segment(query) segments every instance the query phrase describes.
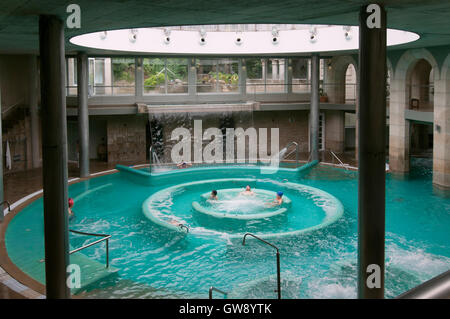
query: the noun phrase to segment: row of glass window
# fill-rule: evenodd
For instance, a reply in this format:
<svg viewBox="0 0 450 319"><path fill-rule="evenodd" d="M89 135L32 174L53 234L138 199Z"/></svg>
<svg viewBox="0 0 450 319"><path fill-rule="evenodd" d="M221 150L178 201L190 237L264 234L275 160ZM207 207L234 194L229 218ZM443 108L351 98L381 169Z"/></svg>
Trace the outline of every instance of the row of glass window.
<svg viewBox="0 0 450 319"><path fill-rule="evenodd" d="M192 68L195 68L196 88L197 93L239 93L241 71L246 73L246 87L247 93L275 93L286 92L286 74L288 68L286 59L264 58L254 58L242 60L229 58L199 59L192 59ZM134 95L136 83L136 58L115 58L111 57L99 58L89 58L89 95ZM179 94L188 93L189 62L187 58L143 58L141 67L143 72L143 91L144 95L161 94ZM292 58L289 62L289 67L292 74L291 88L294 93L310 92L309 79L309 59L303 58ZM76 58L67 58L67 95L77 95L77 83Z"/></svg>

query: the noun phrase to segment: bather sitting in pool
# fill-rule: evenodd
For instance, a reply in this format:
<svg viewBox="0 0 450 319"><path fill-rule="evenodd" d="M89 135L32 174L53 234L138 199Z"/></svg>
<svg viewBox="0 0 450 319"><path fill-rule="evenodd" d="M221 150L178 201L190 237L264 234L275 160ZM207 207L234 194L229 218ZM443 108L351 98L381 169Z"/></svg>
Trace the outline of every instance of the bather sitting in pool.
<svg viewBox="0 0 450 319"><path fill-rule="evenodd" d="M217 191L218 190L212 190L211 194L209 198L211 200L218 200Z"/></svg>
<svg viewBox="0 0 450 319"><path fill-rule="evenodd" d="M193 165L190 163L188 163L183 161L178 164L177 165L178 168L182 169L187 168Z"/></svg>
<svg viewBox="0 0 450 319"><path fill-rule="evenodd" d="M73 213L72 208L74 204L74 200L71 198L69 198L68 201L68 214L69 220L73 219L75 216L74 211Z"/></svg>
<svg viewBox="0 0 450 319"><path fill-rule="evenodd" d="M254 195L256 194L252 191L250 186L248 185L247 184L245 191L243 191L239 194L244 195Z"/></svg>
<svg viewBox="0 0 450 319"><path fill-rule="evenodd" d="M266 204L267 206L272 207L281 205L283 202L282 195L283 197L283 192L279 191L278 191L276 195L276 197L273 201Z"/></svg>

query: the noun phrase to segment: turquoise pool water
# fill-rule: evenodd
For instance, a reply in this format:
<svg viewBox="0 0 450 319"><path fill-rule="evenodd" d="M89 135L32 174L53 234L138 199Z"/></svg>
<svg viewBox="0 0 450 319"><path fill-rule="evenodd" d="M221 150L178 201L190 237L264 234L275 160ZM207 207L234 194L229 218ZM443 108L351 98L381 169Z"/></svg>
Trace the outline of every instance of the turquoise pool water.
<svg viewBox="0 0 450 319"><path fill-rule="evenodd" d="M244 247L238 240L222 234L239 234L244 231L265 234L307 229L321 223L326 217L326 208L321 201L315 202L287 187L287 183L306 185L324 191L343 204L343 215L325 227L288 236L274 237L269 240L279 246L281 255L282 289L283 298L356 298L357 200L357 173L331 167L317 166L304 175L296 175L283 170L273 175L259 175L252 171L237 173L234 177L254 180L254 187L271 190L281 188L292 201L292 206L286 213L269 219L231 226L214 220L203 219L192 211L192 202L198 200L202 194L210 190L210 185L201 184L193 189L181 189L160 207L161 211L172 212L192 229L203 227L207 232L178 232L154 223L142 212L143 204L149 197L170 187L193 181L193 175L172 175L153 185L147 185L124 173L107 175L69 186L69 194L75 201L76 218L70 222L70 228L88 232L111 234L110 249L111 265L119 269L118 276L98 283L85 293L86 297L118 298L149 297L174 298L206 298L211 285L230 292L230 298L275 298L275 255L273 250L250 238ZM415 160L411 174L402 181L387 175L386 208L386 297L393 297L450 268L450 200L435 195L432 189L430 163L424 160ZM11 260L32 277L36 277L36 264L44 257L42 200L37 200L24 209L11 221L6 234L6 246ZM83 251L88 257L103 263L105 258L105 246L97 245ZM229 173L215 171L195 176L201 180L233 178ZM77 247L93 239L70 235L71 245ZM232 186L224 183L219 188L245 187L245 183Z"/></svg>

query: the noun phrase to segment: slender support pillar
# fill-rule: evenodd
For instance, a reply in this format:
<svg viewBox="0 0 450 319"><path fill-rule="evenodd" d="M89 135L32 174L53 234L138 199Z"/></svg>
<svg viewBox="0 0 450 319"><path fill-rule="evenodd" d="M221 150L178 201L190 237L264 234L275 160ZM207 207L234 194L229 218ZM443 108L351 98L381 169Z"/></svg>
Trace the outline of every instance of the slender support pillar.
<svg viewBox="0 0 450 319"><path fill-rule="evenodd" d="M288 94L292 93L293 72L292 61L292 59L287 59L286 62L287 67L287 71L285 73L285 80L286 86L284 92L288 93Z"/></svg>
<svg viewBox="0 0 450 319"><path fill-rule="evenodd" d="M284 81L285 79L286 70L286 66L285 59L279 59L278 62L278 79Z"/></svg>
<svg viewBox="0 0 450 319"><path fill-rule="evenodd" d="M136 92L135 92L137 100L139 100L143 98L144 90L144 81L143 62L143 58L138 57L140 58L136 58L135 78L136 88Z"/></svg>
<svg viewBox="0 0 450 319"><path fill-rule="evenodd" d="M41 65L41 104L42 138L43 192L44 220L45 258L46 294L48 299L69 298L70 292L66 284L66 270L69 263L68 246L68 201L67 192L68 188L67 179L68 175L67 164L67 132L65 86L65 58L63 21L55 16L42 15L39 19L39 33Z"/></svg>
<svg viewBox="0 0 450 319"><path fill-rule="evenodd" d="M318 146L319 148L319 75L320 77L319 70L320 58L318 54L313 54L311 60L311 90L310 113L310 142L311 160L319 160Z"/></svg>
<svg viewBox="0 0 450 319"><path fill-rule="evenodd" d="M79 53L77 56L77 68L78 90L78 115L79 149L79 173L81 178L89 177L89 125L88 102L88 59L86 53Z"/></svg>
<svg viewBox="0 0 450 319"><path fill-rule="evenodd" d="M242 96L245 97L247 89L246 90L247 71L245 61L245 59L240 59L239 62L239 82L238 80L239 86L239 91Z"/></svg>
<svg viewBox="0 0 450 319"><path fill-rule="evenodd" d="M38 103L38 77L37 56L31 55L29 58L30 67L29 90L29 107L30 111L31 133L31 147L32 167L36 168L40 166L39 145L39 126Z"/></svg>
<svg viewBox="0 0 450 319"><path fill-rule="evenodd" d="M188 92L189 96L193 97L196 95L197 87L196 89L197 74L196 63L195 58L189 58L188 61Z"/></svg>
<svg viewBox="0 0 450 319"><path fill-rule="evenodd" d="M359 70L360 74L359 97L359 138L358 142L359 160L358 205L358 298L384 298L385 238L385 188L386 96L386 12L380 4L375 10L379 10L379 27L368 28L372 25L366 21L373 21L373 9L367 12L368 6L362 6L360 13L359 36Z"/></svg>

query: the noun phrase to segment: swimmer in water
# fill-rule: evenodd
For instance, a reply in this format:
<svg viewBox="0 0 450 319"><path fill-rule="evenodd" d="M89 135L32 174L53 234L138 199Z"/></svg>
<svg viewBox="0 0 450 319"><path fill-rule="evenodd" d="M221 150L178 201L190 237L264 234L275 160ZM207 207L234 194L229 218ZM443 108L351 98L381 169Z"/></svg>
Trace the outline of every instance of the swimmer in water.
<svg viewBox="0 0 450 319"><path fill-rule="evenodd" d="M74 200L71 198L69 198L68 201L68 214L69 220L73 218L74 216L75 218L75 215L73 211L72 212L72 208L74 204Z"/></svg>
<svg viewBox="0 0 450 319"><path fill-rule="evenodd" d="M248 185L247 184L245 191L244 191L239 194L244 195L253 195L256 194L252 191L250 186Z"/></svg>
<svg viewBox="0 0 450 319"><path fill-rule="evenodd" d="M178 168L182 169L187 168L191 166L192 166L192 164L184 162L183 160L182 162L181 162L178 164L177 165Z"/></svg>
<svg viewBox="0 0 450 319"><path fill-rule="evenodd" d="M217 192L216 190L212 190L211 194L209 198L211 200L218 200Z"/></svg>
<svg viewBox="0 0 450 319"><path fill-rule="evenodd" d="M283 202L282 195L283 197L283 192L279 191L278 191L276 195L276 198L271 202L267 203L268 206L272 207L281 205Z"/></svg>

